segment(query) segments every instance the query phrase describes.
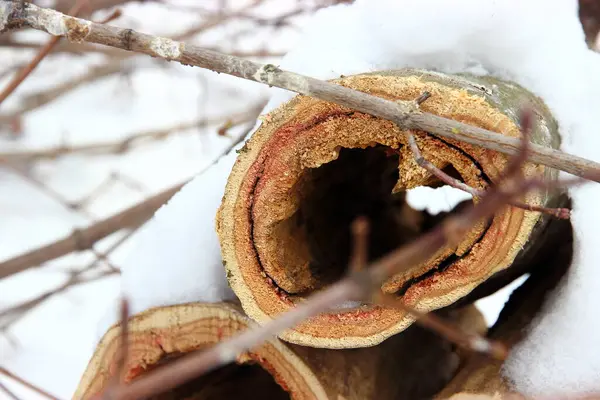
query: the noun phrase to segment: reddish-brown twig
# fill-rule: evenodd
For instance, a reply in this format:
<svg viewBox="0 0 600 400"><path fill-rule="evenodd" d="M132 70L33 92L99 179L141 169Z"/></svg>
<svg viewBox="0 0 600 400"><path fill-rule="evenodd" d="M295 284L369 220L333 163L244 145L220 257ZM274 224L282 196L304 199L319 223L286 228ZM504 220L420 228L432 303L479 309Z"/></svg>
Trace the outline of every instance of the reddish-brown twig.
<svg viewBox="0 0 600 400"><path fill-rule="evenodd" d="M5 367L0 367L0 374L5 376L17 382L23 386L50 400L60 400L51 394L28 381L4 368Z"/></svg>
<svg viewBox="0 0 600 400"><path fill-rule="evenodd" d="M53 36L39 51L33 59L22 69L17 73L0 94L0 104L2 104L16 89L33 71L39 64L52 50L62 38L59 36ZM78 0L68 12L69 15L76 16L81 10L88 0Z"/></svg>
<svg viewBox="0 0 600 400"><path fill-rule="evenodd" d="M220 366L234 361L238 355L260 344L265 340L315 315L327 310L332 306L348 300L363 301L371 297L374 290L378 290L382 282L393 274L399 273L419 263L423 262L444 246L467 233L474 225L483 219L488 218L513 198L531 189L531 182L524 180L520 173L521 166L527 158L529 146L527 142L530 118L526 116L521 124L524 130L522 145L507 167L502 177L501 186L494 186L487 191L477 206L473 206L462 212L449 217L438 226L406 246L394 251L359 272L351 272L346 278L317 293L298 306L275 319L255 328L247 330L203 352L194 353L176 360L169 365L150 372L146 376L134 381L129 385L121 387L117 394L116 399L144 398L173 388Z"/></svg>
<svg viewBox="0 0 600 400"><path fill-rule="evenodd" d="M461 329L450 322L432 313L423 313L405 304L402 300L403 299L384 294L381 290L375 292L372 300L376 303L398 308L410 314L416 319L415 323L430 329L449 341L461 347L471 351L488 354L495 358L504 360L508 353L505 346L499 342L491 341L477 334L465 332ZM353 237L353 253L350 262L351 272L361 271L367 265L368 249L368 236L369 224L367 219L363 217L359 217L353 223L351 229Z"/></svg>
<svg viewBox="0 0 600 400"><path fill-rule="evenodd" d="M136 232L139 226L132 229L120 238L107 249L103 252L95 251L92 247L96 259L80 270L71 273L67 281L55 288L39 295L34 298L4 310L0 311L0 319L8 319L8 321L0 323L0 331L4 331L28 313L44 302L52 297L78 285L89 283L121 272L108 259L109 255L118 248ZM109 267L109 271L101 273L92 277L84 278L84 274L88 273L99 265L101 261Z"/></svg>
<svg viewBox="0 0 600 400"><path fill-rule="evenodd" d="M432 313L423 313L405 304L401 298L395 298L380 292L373 298L376 302L387 306L399 308L411 315L415 318L415 323L427 328L453 343L469 351L486 354L498 360L504 360L508 355L508 351L505 345L500 342L486 338L475 333L466 332L451 322Z"/></svg>
<svg viewBox="0 0 600 400"><path fill-rule="evenodd" d="M463 182L447 174L423 157L412 131L408 130L405 133L407 140L415 161L419 166L425 169L446 184L452 187L466 192L476 197L481 197L485 194L485 190L480 190L470 186ZM533 205L514 200L510 200L509 204L515 207L531 211L540 212L551 215L557 218L566 219L570 219L570 210L566 208L551 208ZM429 92L425 92L414 101L418 106L432 96Z"/></svg>

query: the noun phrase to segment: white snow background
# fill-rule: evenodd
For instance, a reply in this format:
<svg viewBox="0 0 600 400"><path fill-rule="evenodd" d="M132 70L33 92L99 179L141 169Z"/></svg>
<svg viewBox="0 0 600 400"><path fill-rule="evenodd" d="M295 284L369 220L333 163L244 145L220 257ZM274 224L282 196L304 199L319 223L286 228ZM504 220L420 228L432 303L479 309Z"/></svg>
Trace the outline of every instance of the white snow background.
<svg viewBox="0 0 600 400"><path fill-rule="evenodd" d="M448 72L491 74L514 80L544 98L560 122L565 150L594 159L597 151L593 117L600 104L599 57L587 49L577 15L576 0L514 0L357 0L353 6L337 6L320 12L307 24L301 41L293 28L276 35L269 28L249 35L232 46L231 32L247 29L248 22L237 21L203 35L197 42L209 46L257 48L294 49L280 63L283 68L324 79L346 74L405 67L430 68ZM256 84L193 68L142 60L143 68L136 69L128 82L122 77L108 78L87 86L26 116L23 139L1 141L0 150L45 148L61 144L65 137L69 144L115 139L142 129L159 127L205 115L221 115L250 108L264 98L266 90ZM124 267L122 290L132 299L134 312L155 305L199 299L211 302L228 295L216 268L220 266L213 220L232 156L193 181L156 218L109 258L115 265ZM598 273L593 272L597 257L592 229L600 223L593 201L600 193L596 184L573 190L575 204L576 258L572 274L530 336L508 362L507 373L526 394L600 389L600 351L591 332L600 328L593 312L600 295ZM75 287L43 303L18 321L0 339L0 363L63 399L70 397L93 350L100 318L105 315L100 331L115 317L109 307L122 289L117 276ZM34 175L68 199L77 200L90 193L115 170L141 184L142 192L122 182L105 191L85 208L96 220L133 204L145 197L197 173L230 143L215 133L215 126L171 136L164 141L142 146L123 155L85 157L71 156L35 164ZM0 226L0 257L6 259L67 234L76 226L86 226L92 220L66 208L5 168L0 171L2 222ZM94 258L89 253L71 255L0 282L0 308L17 304L61 284L69 271L81 268ZM166 36L196 22L193 16L150 3L123 6L126 15L115 23ZM101 57L52 56L2 107L3 112L18 105L19 96L86 70L102 61ZM445 209L461 198L446 189L435 195L414 196L415 207ZM479 302L490 324L516 283L492 297ZM293 0L266 2L257 12L273 16L295 6ZM32 56L21 52L0 52L0 57L19 63ZM32 394L0 376L0 382L27 398L35 398ZM268 110L290 97L287 93L275 89ZM100 252L119 239L114 235L95 246ZM214 268L198 272L199 261ZM438 199L425 205L418 200L426 197Z"/></svg>

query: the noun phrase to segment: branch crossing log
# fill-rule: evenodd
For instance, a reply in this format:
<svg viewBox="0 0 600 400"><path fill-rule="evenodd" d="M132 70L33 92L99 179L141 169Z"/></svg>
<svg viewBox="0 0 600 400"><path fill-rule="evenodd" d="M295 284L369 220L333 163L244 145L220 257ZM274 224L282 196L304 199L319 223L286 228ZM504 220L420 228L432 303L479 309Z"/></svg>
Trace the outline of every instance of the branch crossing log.
<svg viewBox="0 0 600 400"><path fill-rule="evenodd" d="M422 186L438 187L443 184L428 171L418 166L406 141L405 131L392 122L314 98L299 96L264 117L262 124L240 153L229 178L217 222L223 258L231 286L250 317L263 323L295 307L311 294L321 290L344 276L350 255L350 224L359 216L367 217L371 224L370 259L374 260L410 242L437 224L441 217L413 210L405 201L405 191ZM540 218L540 214L513 207L506 207L490 221L482 221L466 235L454 240L423 263L391 277L381 287L384 293L401 298L406 305L423 312L445 307L465 296L493 275L510 267L514 261L528 254L529 246L544 229L548 217ZM421 105L424 112L493 131L516 140L520 137L517 115L525 99L534 106L538 117L531 138L539 145L554 149L560 146L556 123L543 103L521 87L495 79L448 75L418 70L403 70L345 77L334 82L339 85L375 95L388 100L408 102L427 90L432 97ZM407 328L415 318L401 310L372 303L352 303L313 318L282 334L284 341L316 347L339 348L372 346ZM482 191L498 180L507 163L507 156L454 140L436 137L425 131L413 130L422 154L438 168ZM554 181L558 177L555 170L528 163L522 170L526 176ZM549 206L556 202L551 192L528 193L522 200L531 205Z"/></svg>

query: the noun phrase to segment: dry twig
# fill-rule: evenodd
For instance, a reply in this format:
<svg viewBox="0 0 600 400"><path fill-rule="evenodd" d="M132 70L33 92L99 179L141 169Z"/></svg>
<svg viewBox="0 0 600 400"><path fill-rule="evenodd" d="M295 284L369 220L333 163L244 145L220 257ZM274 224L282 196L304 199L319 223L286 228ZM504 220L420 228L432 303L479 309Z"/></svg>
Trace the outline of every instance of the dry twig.
<svg viewBox="0 0 600 400"><path fill-rule="evenodd" d="M121 28L98 24L82 19L69 17L50 9L41 8L34 5L26 5L22 10L18 2L0 0L0 31L13 29L16 25L24 25L56 35L68 37L72 42L85 42L102 44L181 63L187 65L197 66L232 75L329 101L369 114L390 120L398 124L402 129L415 129L458 140L510 155L518 154L519 139L510 137L424 112L420 112L413 102L396 102L373 96L331 83L282 70L271 64L262 64L207 50L197 46ZM550 148L531 144L529 162L545 165L594 181L600 181L600 164Z"/></svg>
<svg viewBox="0 0 600 400"><path fill-rule="evenodd" d="M470 351L488 354L497 359L504 360L508 353L507 349L502 343L488 340L478 334L465 332L454 324L432 313L423 313L405 304L402 299L389 295L385 295L381 290L377 290L372 297L375 303L382 304L387 306L399 308L410 314L416 319L416 323L435 332L452 343L457 345ZM369 224L365 217L359 217L353 223L351 228L353 239L353 253L350 262L350 269L351 273L356 273L364 269L367 264L368 256L368 238Z"/></svg>
<svg viewBox="0 0 600 400"><path fill-rule="evenodd" d="M136 56L135 54L127 53L114 48L101 51L105 54L111 56L111 61L91 68L86 73L46 90L26 96L21 101L21 106L15 111L5 114L0 115L0 124L7 124L19 118L24 114L49 103L76 89L81 86L100 79L131 69L132 66L124 67L124 63ZM207 31L237 17L241 17L246 13L262 3L263 0L255 0L237 12L225 14L217 12L208 16L206 20L173 37L174 40L186 40L196 35ZM261 53L251 53L239 52L239 56L244 56L261 55ZM93 47L87 46L82 49L87 50L93 49ZM2 28L0 25L0 32ZM265 55L269 53L262 53Z"/></svg>
<svg viewBox="0 0 600 400"><path fill-rule="evenodd" d="M79 271L71 272L67 281L55 288L39 295L32 299L1 311L0 314L0 319L6 319L0 326L0 331L5 331L12 325L38 306L52 297L65 291L75 286L92 282L120 273L120 270L113 265L108 259L108 256L117 249L135 233L139 227L138 226L128 232L115 242L105 251L100 253L91 248L97 258ZM84 279L84 275L98 266L101 261L109 268L109 271L102 272L95 276Z"/></svg>
<svg viewBox="0 0 600 400"><path fill-rule="evenodd" d="M474 188L459 180L447 174L433 164L422 156L414 135L409 129L405 134L410 148L415 160L416 164L425 169L446 184L452 187L466 192L475 197L482 197L486 191ZM512 200L508 203L512 206L530 211L540 212L548 214L560 219L570 219L570 210L566 208L551 208L527 204L519 201ZM418 106L431 97L430 92L425 92L414 101Z"/></svg>
<svg viewBox="0 0 600 400"><path fill-rule="evenodd" d="M138 144L147 143L165 139L171 135L185 131L226 122L228 127L232 127L253 121L260 110L262 104L251 108L250 110L230 115L225 115L216 117L200 118L190 122L180 123L164 128L145 131L130 135L123 139L117 141L68 146L60 146L53 148L41 150L25 151L17 151L0 153L0 164L5 163L25 163L47 159L55 159L62 156L78 154L83 155L101 155L109 153L120 154L128 151Z"/></svg>
<svg viewBox="0 0 600 400"><path fill-rule="evenodd" d="M28 381L4 368L5 367L0 367L0 375L3 375L17 382L23 386L46 398L50 400L60 400L51 394Z"/></svg>
<svg viewBox="0 0 600 400"><path fill-rule="evenodd" d="M127 359L129 352L129 332L128 328L129 318L129 302L124 298L122 297L120 307L120 336L118 352L116 356L117 368L115 374L111 377L111 381L103 394L103 399L112 400L121 383L124 376Z"/></svg>
<svg viewBox="0 0 600 400"><path fill-rule="evenodd" d="M6 394L10 399L15 400L21 400L16 395L3 384L0 381L0 392L2 392Z"/></svg>
<svg viewBox="0 0 600 400"><path fill-rule="evenodd" d="M21 83L28 77L44 58L48 55L61 39L61 36L54 36L43 46L35 57L21 70L17 73L0 94L0 104L2 104L6 98L11 95ZM78 0L66 14L76 16L88 0Z"/></svg>
<svg viewBox="0 0 600 400"><path fill-rule="evenodd" d="M155 195L146 200L112 216L97 222L84 229L76 229L69 235L51 244L43 246L11 259L0 263L0 279L5 278L12 275L40 265L45 262L55 259L75 251L80 251L90 249L98 241L124 228L140 225L151 217L157 209L167 201L185 184L181 183Z"/></svg>
<svg viewBox="0 0 600 400"><path fill-rule="evenodd" d="M76 229L69 235L52 243L33 250L16 257L0 263L0 279L38 266L45 262L52 260L75 251L80 251L90 249L98 241L126 227L138 226L148 220L160 206L168 201L186 182L182 182L142 202L103 220L97 222L84 229ZM208 165L205 169L218 161L221 156L232 150L245 136L247 132L246 130L228 147Z"/></svg>

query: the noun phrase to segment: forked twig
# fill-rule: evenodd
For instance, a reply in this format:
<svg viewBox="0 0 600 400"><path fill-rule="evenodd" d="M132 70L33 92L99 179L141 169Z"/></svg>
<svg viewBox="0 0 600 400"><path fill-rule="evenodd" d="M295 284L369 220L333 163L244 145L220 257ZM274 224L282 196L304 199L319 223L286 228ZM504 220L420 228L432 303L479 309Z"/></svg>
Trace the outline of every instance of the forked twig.
<svg viewBox="0 0 600 400"><path fill-rule="evenodd" d="M437 167L423 156L419 148L414 135L412 131L406 129L405 133L408 143L417 165L423 168L446 184L452 187L468 193L475 197L481 197L485 194L485 190L477 189L449 175ZM529 204L514 200L510 200L508 204L512 206L526 210L548 214L560 219L570 219L570 210L566 208L551 208ZM431 97L430 93L425 91L414 101L418 106Z"/></svg>
<svg viewBox="0 0 600 400"><path fill-rule="evenodd" d="M131 237L137 230L140 226L136 226L124 235L103 252L95 251L92 247L90 250L94 252L96 259L80 270L73 272L67 281L55 288L39 295L32 299L9 308L0 311L0 319L8 319L8 321L0 323L0 331L4 331L28 313L44 302L52 297L78 285L89 283L121 272L118 268L114 267L111 262L107 259L109 255L117 249ZM102 262L109 267L109 271L103 272L96 276L89 278L83 278L83 275L97 267Z"/></svg>

